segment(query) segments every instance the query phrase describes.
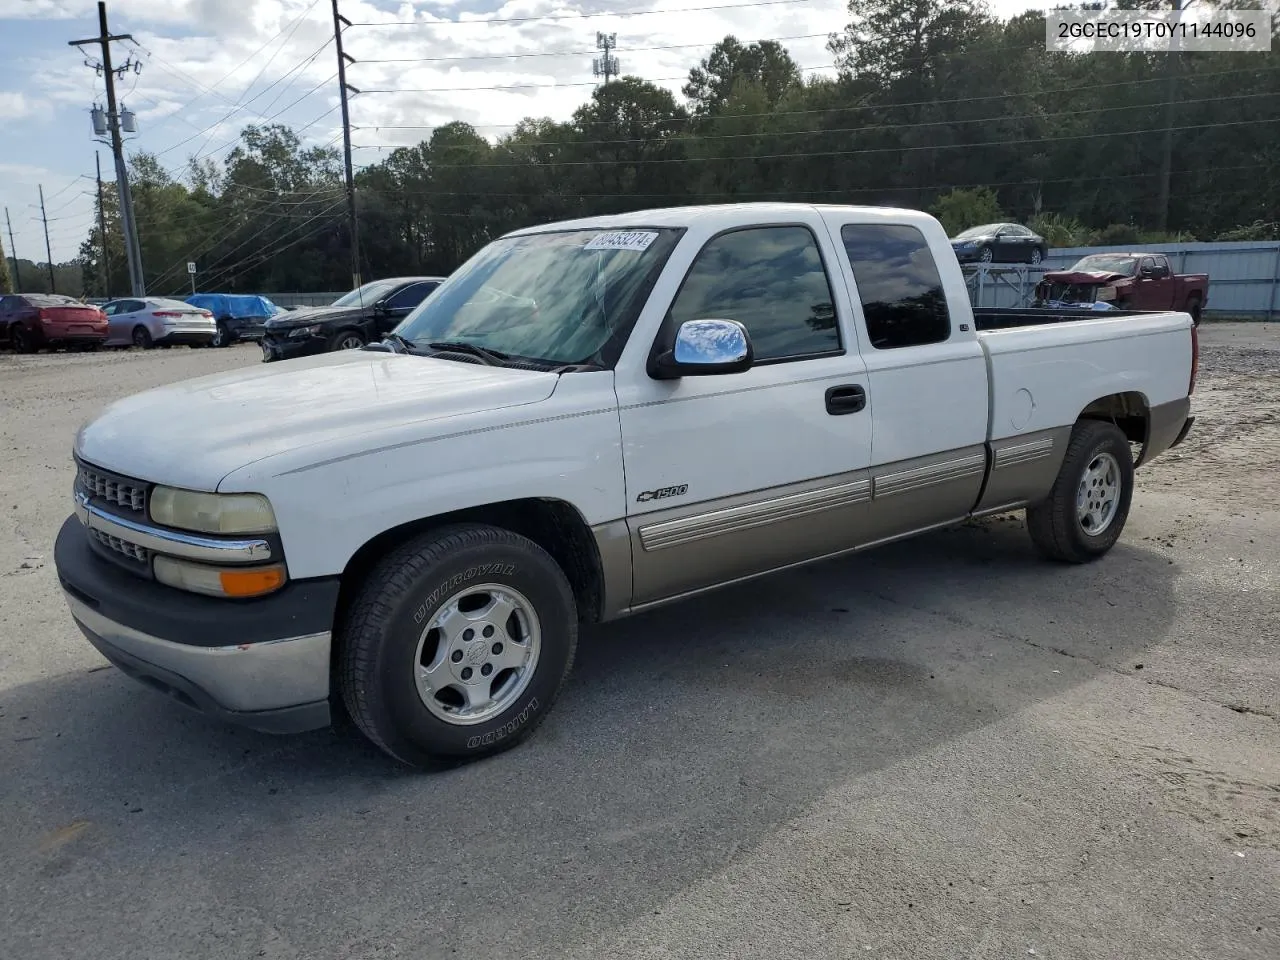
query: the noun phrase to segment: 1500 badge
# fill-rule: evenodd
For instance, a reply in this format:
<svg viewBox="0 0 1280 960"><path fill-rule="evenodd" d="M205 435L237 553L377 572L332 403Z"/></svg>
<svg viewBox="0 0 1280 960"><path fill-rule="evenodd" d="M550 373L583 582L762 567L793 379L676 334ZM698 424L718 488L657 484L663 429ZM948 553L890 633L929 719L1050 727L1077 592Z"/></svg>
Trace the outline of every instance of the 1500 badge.
<svg viewBox="0 0 1280 960"><path fill-rule="evenodd" d="M657 489L650 491L644 491L638 494L636 498L637 502L646 502L674 497L682 496L687 492L688 484L682 484Z"/></svg>

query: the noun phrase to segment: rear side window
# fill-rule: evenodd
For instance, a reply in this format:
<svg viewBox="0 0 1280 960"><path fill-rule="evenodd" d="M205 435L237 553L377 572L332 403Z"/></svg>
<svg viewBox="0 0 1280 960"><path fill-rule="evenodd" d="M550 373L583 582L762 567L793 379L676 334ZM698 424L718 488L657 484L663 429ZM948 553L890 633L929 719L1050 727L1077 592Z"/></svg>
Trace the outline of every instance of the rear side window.
<svg viewBox="0 0 1280 960"><path fill-rule="evenodd" d="M439 285L435 282L419 282L410 285L392 296L387 302L387 307L393 309L411 309L419 305L423 299Z"/></svg>
<svg viewBox="0 0 1280 960"><path fill-rule="evenodd" d="M698 254L669 312L674 325L697 319L732 319L747 327L756 361L800 359L841 351L841 345L835 317L833 295L815 238L805 226L758 227L734 231L710 240Z"/></svg>
<svg viewBox="0 0 1280 960"><path fill-rule="evenodd" d="M841 238L853 272L866 323L870 344L879 350L932 344L947 341L951 332L951 320L936 263L923 234L916 227L894 224L848 224L841 229Z"/></svg>

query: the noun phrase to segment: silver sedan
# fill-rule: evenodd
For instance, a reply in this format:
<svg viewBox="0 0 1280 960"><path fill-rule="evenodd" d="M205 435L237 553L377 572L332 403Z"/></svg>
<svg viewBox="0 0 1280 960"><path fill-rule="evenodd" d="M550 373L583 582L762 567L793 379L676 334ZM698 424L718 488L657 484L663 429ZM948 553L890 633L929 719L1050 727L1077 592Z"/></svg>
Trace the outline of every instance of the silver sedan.
<svg viewBox="0 0 1280 960"><path fill-rule="evenodd" d="M216 322L211 312L174 299L150 297L141 299L127 298L111 301L102 307L108 318L109 328L106 346L135 346L146 349L158 346L185 344L192 346L208 346L217 334Z"/></svg>

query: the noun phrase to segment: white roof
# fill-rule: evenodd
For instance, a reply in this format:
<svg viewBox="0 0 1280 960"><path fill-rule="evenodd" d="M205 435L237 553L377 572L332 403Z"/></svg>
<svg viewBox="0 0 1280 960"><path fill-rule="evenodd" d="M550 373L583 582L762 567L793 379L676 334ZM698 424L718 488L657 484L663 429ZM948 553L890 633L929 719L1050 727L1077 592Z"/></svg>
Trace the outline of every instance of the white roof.
<svg viewBox="0 0 1280 960"><path fill-rule="evenodd" d="M930 216L920 211L876 206L761 202L755 203L680 206L620 213L537 225L509 232L508 237L542 232L581 229L615 229L631 227L697 227L712 232L755 223L786 220L804 216L831 214L856 217L872 221L890 219L900 222L917 222L931 220Z"/></svg>

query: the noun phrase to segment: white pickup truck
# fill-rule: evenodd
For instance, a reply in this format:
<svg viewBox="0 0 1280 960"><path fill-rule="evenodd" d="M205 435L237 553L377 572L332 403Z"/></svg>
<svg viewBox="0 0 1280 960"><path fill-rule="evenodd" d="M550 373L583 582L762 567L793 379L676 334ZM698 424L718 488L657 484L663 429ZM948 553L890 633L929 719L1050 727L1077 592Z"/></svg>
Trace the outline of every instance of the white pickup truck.
<svg viewBox="0 0 1280 960"><path fill-rule="evenodd" d="M1084 562L1105 554L1121 534L1129 509L1135 470L1185 437L1197 363L1197 336L1187 313L975 311L941 224L918 211L838 206L752 204L650 211L522 229L489 244L460 268L380 345L194 379L118 401L77 434L74 512L57 536L56 563L74 621L118 668L193 708L265 731L288 732L325 726L339 701L374 743L409 764L488 755L522 740L550 709L572 666L580 622L604 621L749 578L999 512L1025 509L1033 544L1055 561Z"/></svg>

